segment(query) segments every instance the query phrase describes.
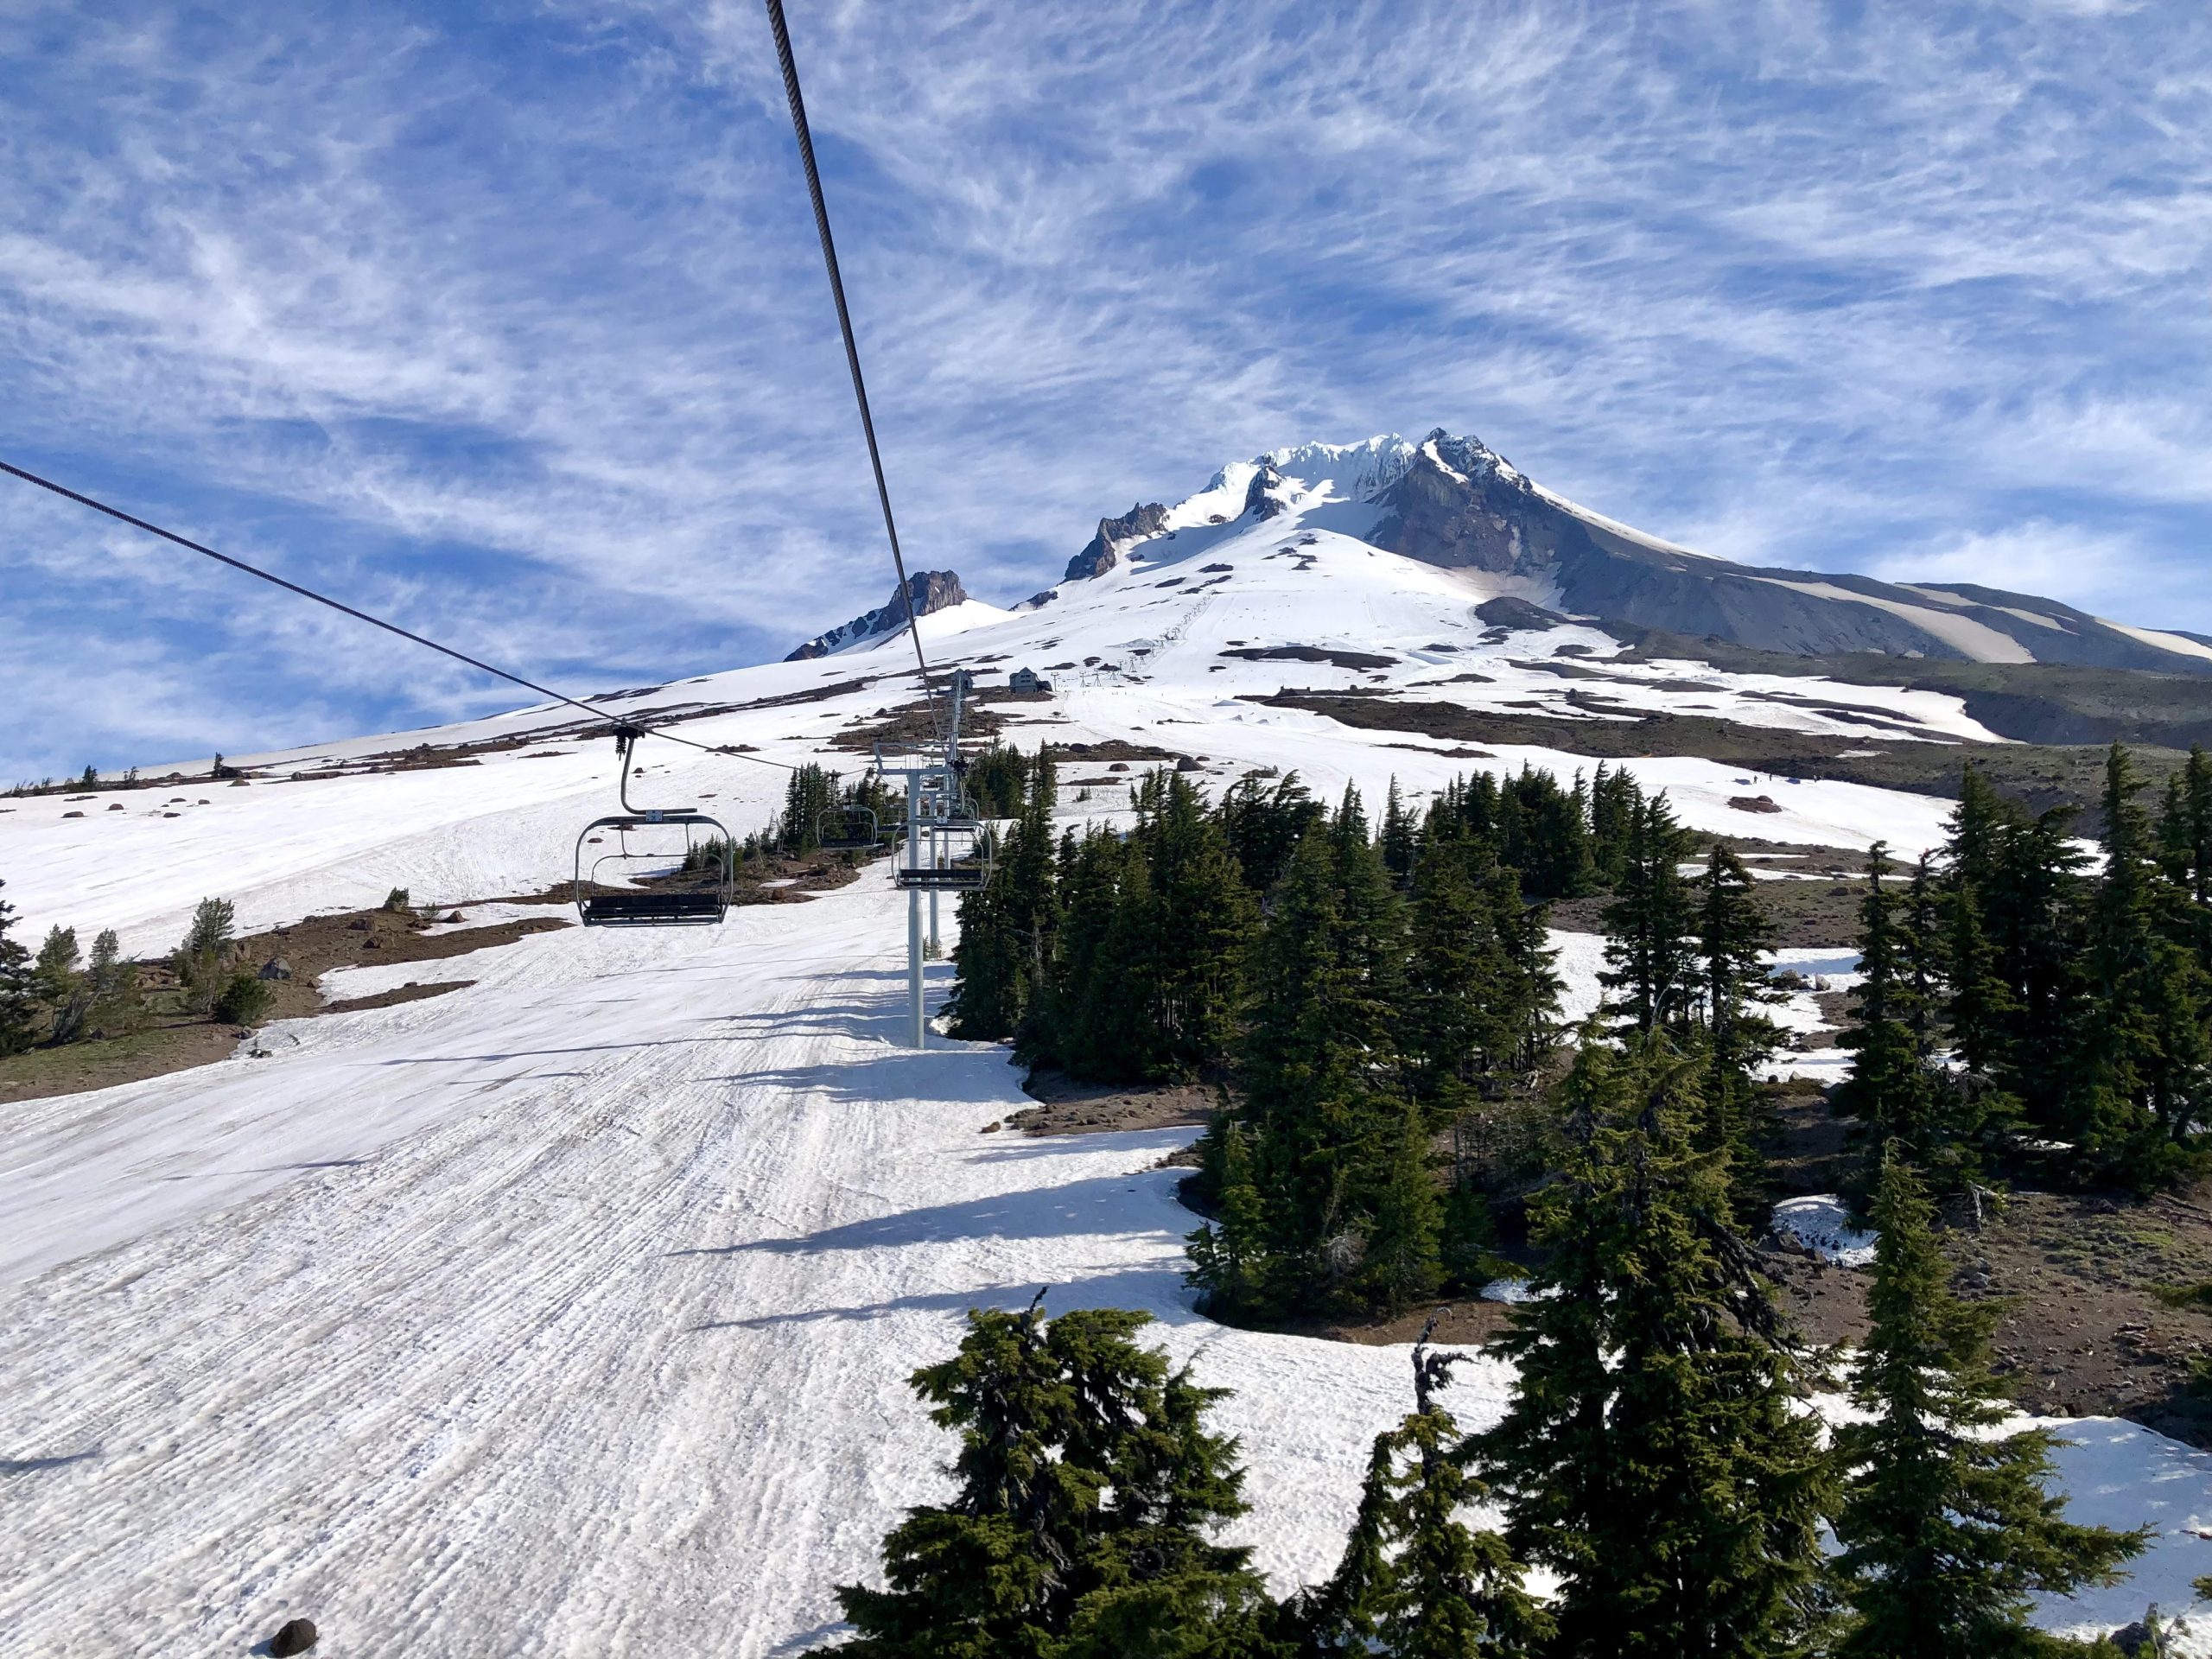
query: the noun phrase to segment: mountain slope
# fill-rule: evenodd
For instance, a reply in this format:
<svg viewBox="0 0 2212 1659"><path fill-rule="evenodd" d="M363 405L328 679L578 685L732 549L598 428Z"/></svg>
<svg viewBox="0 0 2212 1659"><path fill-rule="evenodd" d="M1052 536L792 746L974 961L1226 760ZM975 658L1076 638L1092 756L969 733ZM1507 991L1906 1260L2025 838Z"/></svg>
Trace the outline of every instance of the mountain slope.
<svg viewBox="0 0 2212 1659"><path fill-rule="evenodd" d="M1865 576L1733 564L1651 537L1542 489L1473 437L1452 437L1439 428L1417 443L1390 434L1347 447L1308 443L1225 467L1205 489L1171 509L1154 504L1101 524L1098 537L1071 563L1061 585L1107 575L1132 547L1185 525L1268 519L1291 509L1340 508L1331 524L1377 548L1431 566L1519 578L1546 594L1552 607L1586 620L1805 657L1873 652L1891 656L1994 663L2050 663L2212 677L2212 645L2188 635L2112 623L2057 601L1962 583L1890 584Z"/></svg>

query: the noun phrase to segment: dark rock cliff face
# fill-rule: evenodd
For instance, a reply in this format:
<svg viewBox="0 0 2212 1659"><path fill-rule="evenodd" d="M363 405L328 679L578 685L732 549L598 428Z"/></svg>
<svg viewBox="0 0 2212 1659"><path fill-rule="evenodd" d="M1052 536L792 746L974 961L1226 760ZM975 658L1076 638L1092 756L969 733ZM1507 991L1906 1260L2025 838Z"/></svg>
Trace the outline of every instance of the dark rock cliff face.
<svg viewBox="0 0 2212 1659"><path fill-rule="evenodd" d="M1652 547L1590 522L1549 499L1475 439L1453 437L1433 431L1405 472L1373 498L1382 514L1368 538L1376 545L1433 565L1532 577L1557 586L1560 609L1576 615L1794 655L1863 652L1961 660L1976 654L1890 606L1961 619L2005 638L1982 642L2044 661L2197 674L2212 673L2212 662L2158 649L2056 601L1961 585L1910 588L1860 576L1748 566ZM1841 592L1803 592L1805 586Z"/></svg>
<svg viewBox="0 0 2212 1659"><path fill-rule="evenodd" d="M1262 519L1276 517L1287 510L1284 505L1274 493L1281 488L1283 481L1281 475L1272 465L1262 464L1250 480L1243 509L1244 514Z"/></svg>
<svg viewBox="0 0 2212 1659"><path fill-rule="evenodd" d="M1101 575L1116 566L1122 548L1159 533L1164 528L1167 510L1163 504L1154 503L1134 505L1129 512L1116 518L1102 518L1093 539L1069 562L1063 581L1071 581Z"/></svg>
<svg viewBox="0 0 2212 1659"><path fill-rule="evenodd" d="M785 657L785 661L805 660L823 657L833 652L905 627L908 611L896 586L887 603L804 643ZM918 571L909 577L906 588L915 616L924 616L963 602L968 598L955 571Z"/></svg>

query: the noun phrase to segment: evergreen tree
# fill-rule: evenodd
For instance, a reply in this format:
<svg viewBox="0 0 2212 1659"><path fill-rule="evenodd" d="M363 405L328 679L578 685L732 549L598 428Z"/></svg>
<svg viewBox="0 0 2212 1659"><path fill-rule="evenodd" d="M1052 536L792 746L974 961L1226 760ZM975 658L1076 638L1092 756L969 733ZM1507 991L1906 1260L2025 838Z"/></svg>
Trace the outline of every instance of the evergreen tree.
<svg viewBox="0 0 2212 1659"><path fill-rule="evenodd" d="M1948 1268L1932 1232L1933 1211L1909 1164L1895 1147L1885 1155L1873 1213L1879 1236L1869 1296L1872 1326L1850 1374L1852 1400L1868 1417L1836 1429L1836 1456L1846 1474L1832 1576L1849 1614L1834 1651L1840 1659L1998 1659L2073 1650L2029 1625L2030 1592L2068 1594L2085 1586L2115 1583L2120 1563L2140 1551L2150 1531L2126 1534L2063 1522L2062 1499L2047 1495L2052 1436L2042 1430L1994 1433L2013 1410L1987 1365L1995 1306L1963 1303L1947 1290Z"/></svg>
<svg viewBox="0 0 2212 1659"><path fill-rule="evenodd" d="M1778 1036L1775 1026L1759 1010L1783 1000L1768 972L1777 931L1754 896L1752 877L1738 855L1716 842L1710 851L1698 913L1697 953L1700 962L1707 1063L1705 1084L1709 1144L1732 1147L1741 1167L1751 1167L1755 1137L1767 1126L1758 1119L1757 1067L1771 1052Z"/></svg>
<svg viewBox="0 0 2212 1659"><path fill-rule="evenodd" d="M1417 846L1415 822L1404 805L1395 775L1389 781L1384 816L1376 846L1385 868L1402 882L1412 874Z"/></svg>
<svg viewBox="0 0 2212 1659"><path fill-rule="evenodd" d="M1594 878L1600 887L1610 889L1618 886L1623 875L1631 830L1642 800L1639 785L1631 773L1618 770L1610 771L1601 760L1593 777L1590 795L1591 840Z"/></svg>
<svg viewBox="0 0 2212 1659"><path fill-rule="evenodd" d="M1011 1037L1019 1027L1025 1007L1022 963L1011 925L1008 885L1002 875L984 887L962 894L957 906L958 937L950 954L956 975L946 1006L948 1034L965 1040L995 1041Z"/></svg>
<svg viewBox="0 0 2212 1659"><path fill-rule="evenodd" d="M0 898L0 1055L14 1054L29 1047L35 1039L38 1004L30 954L21 943L9 937L16 921L13 906Z"/></svg>
<svg viewBox="0 0 2212 1659"><path fill-rule="evenodd" d="M183 990L187 1007L200 1014L207 1014L227 977L226 971L232 942L235 910L231 900L206 897L197 906L188 934L171 956L172 967Z"/></svg>
<svg viewBox="0 0 2212 1659"><path fill-rule="evenodd" d="M1199 1227L1186 1237L1192 1265L1185 1278L1201 1292L1201 1311L1223 1320L1249 1319L1269 1313L1267 1224L1249 1147L1249 1135L1241 1123L1224 1119L1208 1136L1220 1147L1212 1184L1217 1195L1217 1223Z"/></svg>
<svg viewBox="0 0 2212 1659"><path fill-rule="evenodd" d="M842 1586L838 1600L858 1634L844 1650L880 1659L1086 1659L1146 1655L1236 1656L1264 1653L1270 1606L1245 1549L1214 1544L1207 1535L1244 1510L1234 1441L1206 1432L1204 1417L1224 1391L1202 1388L1132 1340L1148 1316L1115 1309L1075 1311L1047 1322L1036 1302L1024 1313L973 1310L956 1357L916 1372L912 1382L938 1424L960 1434L952 1501L914 1509L883 1541L886 1589Z"/></svg>
<svg viewBox="0 0 2212 1659"><path fill-rule="evenodd" d="M1435 1398L1464 1355L1431 1352L1426 1330L1413 1353L1416 1409L1395 1428L1376 1437L1352 1532L1335 1576L1305 1602L1310 1643L1322 1654L1375 1655L1396 1659L1514 1659L1540 1653L1553 1633L1550 1618L1522 1585L1522 1571L1497 1533L1469 1527L1462 1511L1487 1494L1468 1471L1470 1450L1453 1417Z"/></svg>
<svg viewBox="0 0 2212 1659"><path fill-rule="evenodd" d="M143 1007L137 968L121 957L118 937L114 930L103 930L95 938L87 974L92 997L91 1020L99 1035L117 1036L137 1029L143 1021Z"/></svg>
<svg viewBox="0 0 2212 1659"><path fill-rule="evenodd" d="M1400 1055L1406 952L1403 908L1367 835L1357 796L1351 792L1329 824L1311 832L1294 854L1251 953L1249 1021L1242 1049L1248 1092L1243 1113L1255 1129L1257 1180L1268 1223L1274 1300L1282 1307L1319 1308L1352 1299L1363 1245L1391 1173L1391 1153L1405 1116Z"/></svg>
<svg viewBox="0 0 2212 1659"><path fill-rule="evenodd" d="M1662 794L1637 803L1631 817L1615 899L1604 913L1608 969L1599 976L1611 995L1609 1006L1621 1016L1621 1031L1645 1036L1678 1026L1696 991L1695 916L1690 895L1678 869L1688 842Z"/></svg>
<svg viewBox="0 0 2212 1659"><path fill-rule="evenodd" d="M1326 816L1325 809L1313 798L1294 770L1267 789L1259 772L1247 773L1225 793L1218 816L1224 840L1249 890L1257 895L1270 892L1287 868L1294 851L1310 830Z"/></svg>
<svg viewBox="0 0 2212 1659"><path fill-rule="evenodd" d="M1125 977L1121 1008L1140 1022L1130 1040L1139 1074L1148 1078L1185 1076L1226 1054L1232 1040L1241 977L1241 956L1250 931L1252 907L1235 860L1198 791L1182 775L1164 768L1151 774L1140 791L1134 840L1150 880L1147 902L1126 906L1131 926L1141 935L1141 972Z"/></svg>
<svg viewBox="0 0 2212 1659"><path fill-rule="evenodd" d="M1750 1246L1733 1230L1726 1153L1694 1150L1689 1132L1701 1109L1689 1065L1638 1043L1624 1057L1596 1042L1582 1048L1562 1100L1568 1135L1562 1178L1534 1201L1534 1235L1550 1254L1535 1276L1538 1296L1515 1307L1501 1350L1517 1369L1514 1395L1502 1422L1478 1440L1479 1469L1504 1502L1507 1540L1520 1558L1558 1574L1556 1656L1777 1656L1798 1653L1816 1621L1819 1522L1831 1490L1815 1422L1790 1408L1797 1377Z"/></svg>
<svg viewBox="0 0 2212 1659"><path fill-rule="evenodd" d="M1362 1287L1370 1306L1393 1314L1434 1294L1440 1282L1440 1207L1430 1161L1427 1129L1419 1106L1408 1102L1379 1186L1362 1264Z"/></svg>
<svg viewBox="0 0 2212 1659"><path fill-rule="evenodd" d="M779 839L782 850L791 855L804 855L819 849L823 820L836 809L838 800L837 779L817 763L804 763L794 770L787 780L785 801L780 820Z"/></svg>
<svg viewBox="0 0 2212 1659"><path fill-rule="evenodd" d="M73 1041L81 1033L92 1002L88 983L79 966L80 953L74 929L52 925L36 956L33 973L35 995L46 1011L49 1039L56 1044Z"/></svg>
<svg viewBox="0 0 2212 1659"><path fill-rule="evenodd" d="M1078 837L1072 830L1063 835L1054 871L1058 911L1056 950L1032 1018L1021 1027L1020 1052L1032 1061L1057 1065L1084 1076L1098 1057L1101 1011L1118 989L1108 947L1130 852L1122 838L1105 828L1091 825Z"/></svg>
<svg viewBox="0 0 2212 1659"><path fill-rule="evenodd" d="M2171 773L2157 831L2160 861L2171 896L2169 906L2171 935L2193 952L2199 967L2212 972L2212 756L2196 744L2181 771Z"/></svg>
<svg viewBox="0 0 2212 1659"><path fill-rule="evenodd" d="M2088 910L2088 994L2075 1005L2079 1026L2071 1107L2076 1140L2094 1166L2115 1178L2145 1186L2177 1172L2190 1161L2183 1151L2203 1102L2212 1059L2204 1034L2204 1014L2212 989L2194 955L2161 934L2158 873L2148 817L2135 798L2143 786L2126 749L2115 742L2108 751L2103 801L2106 860Z"/></svg>
<svg viewBox="0 0 2212 1659"><path fill-rule="evenodd" d="M1838 1114L1857 1120L1856 1134L1860 1141L1878 1146L1895 1141L1922 1160L1942 1166L1954 1182L1970 1152L1944 1108L1946 1092L1914 1029L1920 1006L1909 967L1911 949L1885 879L1891 868L1885 843L1877 842L1868 853L1866 894L1861 905L1861 944L1856 1025L1841 1040L1853 1053L1852 1070L1835 1092Z"/></svg>
<svg viewBox="0 0 2212 1659"><path fill-rule="evenodd" d="M1053 783L1042 751L1038 767L1030 772L1030 792L1007 839L992 881L961 899L959 938L951 953L957 974L948 1007L950 1034L969 1039L1001 1040L1020 1033L1039 998L1052 958L1059 914L1050 815Z"/></svg>
<svg viewBox="0 0 2212 1659"><path fill-rule="evenodd" d="M1521 1006L1529 988L1518 983L1509 929L1520 911L1517 881L1491 861L1487 842L1469 842L1457 820L1440 814L1433 817L1414 878L1409 907L1410 950L1405 1041L1414 1085L1423 1098L1450 1107L1458 1104L1517 1061L1530 1011ZM1500 903L1508 883L1512 897Z"/></svg>
<svg viewBox="0 0 2212 1659"><path fill-rule="evenodd" d="M2082 855L2073 844L2071 810L2056 808L2031 818L2016 811L1998 827L1988 882L1976 887L1997 969L2004 982L2009 1018L2000 1045L1996 1077L2004 1091L2019 1100L2025 1121L2044 1135L2070 1139L2082 1132L2080 1043L2085 1028L2084 994L2092 982L2082 966L2087 950Z"/></svg>

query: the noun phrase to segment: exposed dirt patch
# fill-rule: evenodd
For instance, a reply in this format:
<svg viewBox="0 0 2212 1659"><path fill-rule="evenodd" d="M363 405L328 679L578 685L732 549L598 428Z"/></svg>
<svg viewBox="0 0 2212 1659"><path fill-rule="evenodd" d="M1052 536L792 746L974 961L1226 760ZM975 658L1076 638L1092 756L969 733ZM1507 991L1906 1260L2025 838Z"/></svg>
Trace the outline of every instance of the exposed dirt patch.
<svg viewBox="0 0 2212 1659"><path fill-rule="evenodd" d="M1219 1086L1198 1082L1149 1085L1116 1085L1081 1083L1056 1070L1039 1067L1024 1080L1024 1090L1039 1103L1010 1115L1006 1125L1032 1135L1067 1135L1204 1126L1211 1122L1220 1102Z"/></svg>
<svg viewBox="0 0 2212 1659"><path fill-rule="evenodd" d="M90 1039L55 1048L39 1048L0 1058L0 1104L87 1091L125 1084L223 1060L232 1053L245 1030L202 1020L181 1021L156 1020L145 1028L114 1038Z"/></svg>
<svg viewBox="0 0 2212 1659"><path fill-rule="evenodd" d="M2119 1415L2199 1446L2212 1446L2212 1403L2191 1388L2191 1364L2212 1351L2212 1306L2172 1306L2158 1290L2212 1280L2212 1213L2202 1208L2201 1192L2139 1201L2123 1195L2016 1192L1975 1230L1963 1203L1948 1205L1942 1248L1954 1266L1953 1289L1972 1300L1997 1300L2002 1307L1994 1338L1997 1370L2009 1376L2022 1408L2042 1415ZM1771 1255L1782 1275L1785 1306L1804 1338L1820 1344L1857 1340L1866 1331L1866 1274Z"/></svg>
<svg viewBox="0 0 2212 1659"><path fill-rule="evenodd" d="M1955 1198L1944 1207L1942 1243L1959 1294L2001 1305L1994 1341L1999 1372L2010 1376L2023 1408L2044 1415L2120 1415L2197 1446L2212 1446L2212 1402L2191 1389L2191 1363L2212 1351L2212 1294L2179 1299L2158 1294L2212 1283L2212 1183L2141 1200L2122 1193L2018 1191L1985 1208L1978 1227L1970 1202ZM1840 1191L1863 1161L1817 1087L1801 1082L1776 1086L1781 1126L1770 1166L1778 1196ZM1765 1259L1778 1280L1783 1307L1803 1339L1818 1346L1855 1341L1866 1332L1867 1274L1783 1255L1770 1245Z"/></svg>
<svg viewBox="0 0 2212 1659"><path fill-rule="evenodd" d="M872 753L876 744L919 744L938 740L937 715L925 699L879 709L873 715L850 724L829 737L826 747L837 751L863 754ZM963 716L963 734L991 738L1004 730L1005 718L969 700Z"/></svg>
<svg viewBox="0 0 2212 1659"><path fill-rule="evenodd" d="M1863 753L1866 737L1803 734L1751 726L1703 715L1655 714L1636 718L1586 719L1436 702L1350 696L1346 692L1286 689L1259 702L1321 714L1354 728L1408 732L1454 741L1543 746L1600 760L1694 755L1783 778L1837 779L1954 799L1961 766L1968 760L1985 769L1999 789L2038 811L2057 805L2091 810L2101 791L2104 752L2099 747L1905 741L1878 753ZM2185 757L2179 752L2145 747L2135 756L2152 795ZM2084 810L2083 832L2094 831L2094 811ZM1788 805L1786 788L1776 798Z"/></svg>
<svg viewBox="0 0 2212 1659"><path fill-rule="evenodd" d="M1776 926L1777 947L1787 950L1833 949L1840 952L1856 950L1860 932L1859 906L1864 898L1862 881L1758 881L1752 890L1755 902ZM1597 894L1553 902L1549 912L1549 925L1563 931L1604 933L1603 914L1613 900L1610 894Z"/></svg>
<svg viewBox="0 0 2212 1659"><path fill-rule="evenodd" d="M413 982L382 993L355 998L336 1000L324 1004L319 1012L324 1014L350 1013L392 1006L434 997L464 988L475 983L474 980L437 982L427 984Z"/></svg>
<svg viewBox="0 0 2212 1659"><path fill-rule="evenodd" d="M1353 670L1381 669L1394 666L1398 659L1375 653L1344 649L1294 645L1267 647L1227 648L1219 654L1232 658L1258 661L1287 660L1329 664L1334 666Z"/></svg>
<svg viewBox="0 0 2212 1659"><path fill-rule="evenodd" d="M1507 1306L1474 1298L1428 1305L1395 1315L1356 1319L1307 1319L1274 1328L1293 1334L1367 1345L1407 1344L1418 1340L1432 1315L1438 1319L1430 1340L1437 1347L1481 1347L1505 1330L1509 1315Z"/></svg>
<svg viewBox="0 0 2212 1659"><path fill-rule="evenodd" d="M269 1020L365 1009L440 995L474 982L458 981L412 984L369 996L325 1003L316 986L321 975L338 966L435 961L511 944L523 937L569 925L556 918L532 918L433 932L415 915L379 910L319 917L241 938L232 950L236 965L254 972L280 957L290 967L291 978L268 982L272 994ZM250 1031L190 1015L156 1012L141 1029L111 1038L98 1038L0 1058L0 1103L82 1092L163 1075L225 1059ZM157 1009L174 996L175 980L164 963L145 963L140 973L150 1004Z"/></svg>

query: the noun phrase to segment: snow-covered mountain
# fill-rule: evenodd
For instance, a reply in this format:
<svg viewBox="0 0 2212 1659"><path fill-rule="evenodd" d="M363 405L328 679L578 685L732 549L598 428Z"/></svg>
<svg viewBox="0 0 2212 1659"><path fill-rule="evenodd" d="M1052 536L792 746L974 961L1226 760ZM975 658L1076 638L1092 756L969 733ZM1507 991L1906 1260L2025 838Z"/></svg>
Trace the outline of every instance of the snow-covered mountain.
<svg viewBox="0 0 2212 1659"><path fill-rule="evenodd" d="M1473 437L1452 437L1440 427L1417 442L1389 434L1350 445L1302 444L1223 467L1202 490L1174 505L1141 503L1122 516L1102 519L1094 539L1070 562L1062 582L1029 601L1042 606L1115 570L1146 543L1193 528L1264 521L1287 513L1420 563L1516 580L1540 605L1580 620L1806 657L1855 652L1999 663L2045 662L2212 676L2212 639L2108 621L2055 601L1962 583L1888 583L1861 575L1743 565L1701 555L1622 524L1544 489Z"/></svg>

